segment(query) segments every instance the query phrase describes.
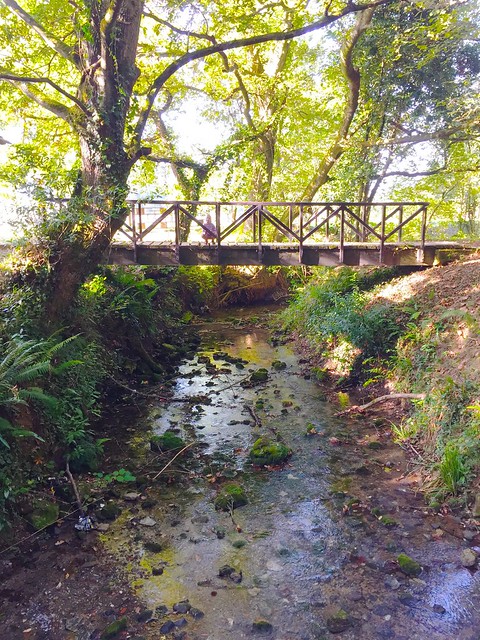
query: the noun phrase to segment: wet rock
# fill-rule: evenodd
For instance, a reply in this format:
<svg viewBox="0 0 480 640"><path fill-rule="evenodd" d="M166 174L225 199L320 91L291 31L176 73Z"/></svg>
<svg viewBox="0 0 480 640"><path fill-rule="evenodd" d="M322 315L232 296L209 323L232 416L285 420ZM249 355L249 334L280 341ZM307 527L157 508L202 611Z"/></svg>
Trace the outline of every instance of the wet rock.
<svg viewBox="0 0 480 640"><path fill-rule="evenodd" d="M422 568L420 564L405 554L403 553L397 556L397 560L400 570L406 575L410 577L417 577L422 572Z"/></svg>
<svg viewBox="0 0 480 640"><path fill-rule="evenodd" d="M229 483L224 485L214 502L216 510L228 511L245 505L249 502L248 501L245 491L241 486L235 483Z"/></svg>
<svg viewBox="0 0 480 640"><path fill-rule="evenodd" d="M333 634L341 633L349 629L352 624L352 621L347 612L340 608L336 613L327 618L326 623L328 630Z"/></svg>
<svg viewBox="0 0 480 640"><path fill-rule="evenodd" d="M155 608L155 615L160 618L165 616L168 612L168 607L164 605L160 605Z"/></svg>
<svg viewBox="0 0 480 640"><path fill-rule="evenodd" d="M180 618L180 619L175 621L175 627L180 628L182 628L188 624L188 621L184 618Z"/></svg>
<svg viewBox="0 0 480 640"><path fill-rule="evenodd" d="M113 622L106 627L103 632L101 636L101 640L110 640L114 638L127 628L127 618L122 618Z"/></svg>
<svg viewBox="0 0 480 640"><path fill-rule="evenodd" d="M152 575L155 576L159 576L163 575L164 571L164 568L162 567L154 567L152 570Z"/></svg>
<svg viewBox="0 0 480 640"><path fill-rule="evenodd" d="M475 566L477 562L477 554L471 549L464 549L461 554L460 562L462 566L467 568L471 568Z"/></svg>
<svg viewBox="0 0 480 640"><path fill-rule="evenodd" d="M471 541L476 537L477 533L476 531L468 529L466 529L463 535L464 539L470 542Z"/></svg>
<svg viewBox="0 0 480 640"><path fill-rule="evenodd" d="M146 541L144 544L144 548L148 551L149 551L153 553L159 553L163 550L163 546L161 543L154 541Z"/></svg>
<svg viewBox="0 0 480 640"><path fill-rule="evenodd" d="M226 534L226 533L225 529L221 528L216 528L215 531L215 533L218 539L224 539Z"/></svg>
<svg viewBox="0 0 480 640"><path fill-rule="evenodd" d="M398 598L399 602L404 605L410 607L414 607L419 603L418 599L414 597L411 593L399 593Z"/></svg>
<svg viewBox="0 0 480 640"><path fill-rule="evenodd" d="M192 607L189 611L188 613L196 620L198 620L204 617L204 612L196 608Z"/></svg>
<svg viewBox="0 0 480 640"><path fill-rule="evenodd" d="M110 525L106 523L98 523L95 528L96 528L96 530L103 533L108 531L110 529Z"/></svg>
<svg viewBox="0 0 480 640"><path fill-rule="evenodd" d="M274 370L278 371L286 369L287 366L285 362L277 360L276 360L274 361L273 361L271 366Z"/></svg>
<svg viewBox="0 0 480 640"><path fill-rule="evenodd" d="M147 527L152 527L156 525L157 523L154 519L149 516L144 517L146 518L142 518L139 522L140 525Z"/></svg>
<svg viewBox="0 0 480 640"><path fill-rule="evenodd" d="M434 604L432 608L434 612L443 615L445 612L446 614L446 609L441 605L437 604Z"/></svg>
<svg viewBox="0 0 480 640"><path fill-rule="evenodd" d="M243 576L242 572L232 572L229 577L234 583L239 584L242 582Z"/></svg>
<svg viewBox="0 0 480 640"><path fill-rule="evenodd" d="M240 539L232 542L232 546L237 549L243 548L243 547L247 545L247 541L242 539Z"/></svg>
<svg viewBox="0 0 480 640"><path fill-rule="evenodd" d="M267 381L269 376L268 371L268 370L264 368L260 368L252 373L249 379L251 383L258 383Z"/></svg>
<svg viewBox="0 0 480 640"><path fill-rule="evenodd" d="M187 636L186 632L182 631L174 631L172 636L173 640L186 640Z"/></svg>
<svg viewBox="0 0 480 640"><path fill-rule="evenodd" d="M159 630L161 632L159 633L167 634L172 632L176 628L174 623L172 620L168 620L164 623L163 623Z"/></svg>
<svg viewBox="0 0 480 640"><path fill-rule="evenodd" d="M281 443L271 439L266 436L263 436L256 440L249 454L249 458L252 464L261 466L268 465L274 465L284 463L292 453L290 449Z"/></svg>
<svg viewBox="0 0 480 640"><path fill-rule="evenodd" d="M219 569L218 576L221 578L227 578L236 571L235 568L232 567L228 565L224 565Z"/></svg>
<svg viewBox="0 0 480 640"><path fill-rule="evenodd" d="M184 614L188 612L191 608L191 605L188 600L186 600L177 603L173 605L173 610L177 613Z"/></svg>
<svg viewBox="0 0 480 640"><path fill-rule="evenodd" d="M153 618L153 610L151 610L147 609L139 614L137 617L137 621L141 623L145 623L149 621Z"/></svg>
<svg viewBox="0 0 480 640"><path fill-rule="evenodd" d="M400 586L400 582L393 576L389 576L385 579L384 583L387 587L393 590L397 590Z"/></svg>
<svg viewBox="0 0 480 640"><path fill-rule="evenodd" d="M256 633L264 633L262 634L271 633L273 630L273 626L269 621L261 619L257 619L259 620L254 621L252 627L253 631Z"/></svg>

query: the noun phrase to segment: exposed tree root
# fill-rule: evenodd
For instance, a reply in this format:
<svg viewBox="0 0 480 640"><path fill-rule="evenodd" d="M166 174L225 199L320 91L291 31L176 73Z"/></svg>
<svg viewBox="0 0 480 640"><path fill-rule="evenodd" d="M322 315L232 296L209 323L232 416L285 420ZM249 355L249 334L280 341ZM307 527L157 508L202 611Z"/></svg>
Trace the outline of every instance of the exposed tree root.
<svg viewBox="0 0 480 640"><path fill-rule="evenodd" d="M355 405L345 410L338 412L334 414L336 417L346 415L352 413L362 413L374 405L385 401L399 399L405 399L422 400L426 398L426 394L402 393L395 393L381 396L363 405Z"/></svg>

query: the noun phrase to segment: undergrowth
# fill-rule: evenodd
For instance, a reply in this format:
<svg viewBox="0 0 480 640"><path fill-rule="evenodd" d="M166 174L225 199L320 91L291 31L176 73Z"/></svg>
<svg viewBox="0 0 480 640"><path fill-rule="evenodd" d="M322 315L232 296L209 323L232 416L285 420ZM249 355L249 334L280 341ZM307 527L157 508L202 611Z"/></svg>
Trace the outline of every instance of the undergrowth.
<svg viewBox="0 0 480 640"><path fill-rule="evenodd" d="M321 271L317 278L302 289L283 315L283 329L304 337L322 358L331 375L337 376L337 380L368 386L376 382L388 382L396 391L424 394L426 399L413 402L410 414L400 423L392 427L393 436L399 443L410 442L420 454L425 472L425 489L432 504L439 505L451 495L456 502L480 472L480 386L461 376L439 375L436 368L439 350L445 338L457 331L456 321L463 321L471 332L480 333L473 314L448 309L430 315L412 298L403 304L381 301L381 284L396 275L390 269L376 269L367 273L346 267L341 269Z"/></svg>

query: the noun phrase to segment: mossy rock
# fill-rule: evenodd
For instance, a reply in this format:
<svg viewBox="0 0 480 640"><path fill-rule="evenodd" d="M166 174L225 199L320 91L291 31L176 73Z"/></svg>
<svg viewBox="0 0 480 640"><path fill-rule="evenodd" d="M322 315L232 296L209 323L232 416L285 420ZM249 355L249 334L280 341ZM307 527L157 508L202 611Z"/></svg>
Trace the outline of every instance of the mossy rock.
<svg viewBox="0 0 480 640"><path fill-rule="evenodd" d="M250 382L255 383L263 382L267 381L269 376L268 371L268 370L264 368L260 368L252 373L250 377Z"/></svg>
<svg viewBox="0 0 480 640"><path fill-rule="evenodd" d="M101 636L101 640L110 640L116 637L122 631L127 628L127 618L122 618L113 622L105 628Z"/></svg>
<svg viewBox="0 0 480 640"><path fill-rule="evenodd" d="M420 564L405 554L402 553L398 555L397 560L399 566L402 572L408 576L413 577L417 577L422 572L422 568Z"/></svg>
<svg viewBox="0 0 480 640"><path fill-rule="evenodd" d="M215 499L214 503L217 510L227 511L246 505L248 501L245 491L240 485L234 483L230 483L223 486L220 492Z"/></svg>
<svg viewBox="0 0 480 640"><path fill-rule="evenodd" d="M281 443L273 440L265 436L263 436L256 440L249 454L249 458L252 463L259 466L270 465L277 465L285 462L292 453L290 449Z"/></svg>
<svg viewBox="0 0 480 640"><path fill-rule="evenodd" d="M55 503L47 500L39 499L34 502L32 511L28 515L28 520L34 529L38 531L46 527L55 523L59 517L59 506Z"/></svg>
<svg viewBox="0 0 480 640"><path fill-rule="evenodd" d="M287 366L285 362L277 360L276 360L274 361L273 361L271 366L274 370L278 371L286 369Z"/></svg>
<svg viewBox="0 0 480 640"><path fill-rule="evenodd" d="M269 622L265 620L261 619L259 619L254 622L252 626L252 630L256 633L263 633L261 634L271 633L273 630L273 625Z"/></svg>
<svg viewBox="0 0 480 640"><path fill-rule="evenodd" d="M352 625L352 621L350 617L347 612L340 608L336 613L327 618L326 623L328 630L333 634L342 633L348 629Z"/></svg>
<svg viewBox="0 0 480 640"><path fill-rule="evenodd" d="M96 513L98 520L103 521L113 521L119 516L121 512L121 508L114 502L108 502L105 506Z"/></svg>
<svg viewBox="0 0 480 640"><path fill-rule="evenodd" d="M176 435L173 431L167 430L161 435L155 435L151 437L150 442L151 449L155 451L169 451L183 448L185 444L184 440L180 437Z"/></svg>

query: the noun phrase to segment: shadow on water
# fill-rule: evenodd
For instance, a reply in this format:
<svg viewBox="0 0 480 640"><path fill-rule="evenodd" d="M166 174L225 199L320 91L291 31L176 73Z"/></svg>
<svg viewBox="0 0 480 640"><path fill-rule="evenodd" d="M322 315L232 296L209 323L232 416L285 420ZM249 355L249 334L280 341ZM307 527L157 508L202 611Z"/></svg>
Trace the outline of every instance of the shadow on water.
<svg viewBox="0 0 480 640"><path fill-rule="evenodd" d="M297 359L290 345L271 346L266 329L250 326L236 327L219 320L201 325L202 344L197 357L181 366L172 403L158 408L152 427L157 435L172 429L188 442L195 440L204 471L195 474L185 466L189 481L153 490L157 503L149 514L156 526L128 528L133 512L127 510L104 539L105 546L119 558L129 557L128 569L140 599L151 609L164 605L171 611L173 604L186 600L206 615L201 617L166 614L160 608L150 630L156 639L166 620L187 620L185 638L217 640L247 638L263 633L279 640L318 640L339 632L345 639L370 638L479 640L480 584L478 574L462 567L459 559L466 542L443 531L441 518L425 515L423 501L414 494L401 451L388 441L386 427L333 417L336 408L323 401L319 387L301 375ZM255 439L264 434L277 436L294 451L289 463L280 468L253 470L247 463L247 453ZM213 502L222 482L213 482L218 470L246 487L249 503L231 514L215 510ZM399 553L407 553L424 568L418 577L409 577L400 571L395 561ZM268 369L268 381L254 386L241 385L259 367ZM226 565L235 570L233 577L219 577L219 570ZM319 435L307 436L307 425L312 424ZM282 370L271 368L274 361L286 363ZM261 421L261 427L255 424L254 413ZM160 545L152 551L152 539Z"/></svg>

